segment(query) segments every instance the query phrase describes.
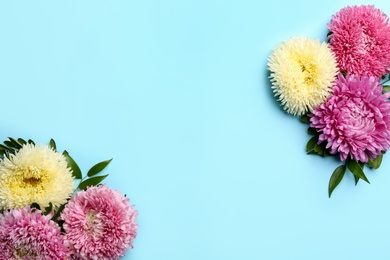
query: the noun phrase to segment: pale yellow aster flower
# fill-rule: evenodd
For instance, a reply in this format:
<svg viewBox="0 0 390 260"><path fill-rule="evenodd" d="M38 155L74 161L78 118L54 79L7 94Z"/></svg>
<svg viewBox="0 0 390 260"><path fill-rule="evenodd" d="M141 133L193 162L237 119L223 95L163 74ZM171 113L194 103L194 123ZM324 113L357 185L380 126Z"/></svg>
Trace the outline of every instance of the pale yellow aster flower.
<svg viewBox="0 0 390 260"><path fill-rule="evenodd" d="M317 40L304 37L292 37L275 48L270 55L268 61L268 68L270 71L270 77L273 91L283 107L288 113L299 116L311 111L315 106L324 102L331 92L333 83L338 72L336 60L334 55L326 43L321 43Z"/></svg>
<svg viewBox="0 0 390 260"><path fill-rule="evenodd" d="M46 145L42 146L38 146L31 144L25 144L15 155L11 155L9 159L6 157L0 161L0 208L7 209L29 205L33 203L38 203L41 208L48 207L50 202L56 207L64 204L74 191L74 179L71 171L68 167L65 157L61 153L56 152Z"/></svg>

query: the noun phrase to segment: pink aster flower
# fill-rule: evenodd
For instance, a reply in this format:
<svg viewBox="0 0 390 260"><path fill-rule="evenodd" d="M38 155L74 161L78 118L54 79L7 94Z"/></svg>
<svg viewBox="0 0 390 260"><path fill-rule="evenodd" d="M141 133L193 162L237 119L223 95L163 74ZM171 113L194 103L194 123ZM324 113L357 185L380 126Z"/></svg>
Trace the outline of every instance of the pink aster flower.
<svg viewBox="0 0 390 260"><path fill-rule="evenodd" d="M390 94L382 94L382 85L378 86L379 82L375 77L369 76L347 75L345 79L340 73L332 94L326 102L315 108L310 117L311 127L316 129L320 133L319 138L319 143L326 141L326 148L330 148L330 153L335 154L339 153L341 160L345 160L349 157L355 161L366 162L371 158L372 160L390 147L390 103L386 99L390 97Z"/></svg>
<svg viewBox="0 0 390 260"><path fill-rule="evenodd" d="M105 185L89 187L86 191L79 191L73 196L66 206L61 215L61 219L65 221L62 227L66 230L65 237L65 241L69 244L73 254L73 259L94 259L99 260L110 259L118 259L123 256L126 250L132 246L132 241L136 236L138 227L136 223L137 211L133 209L133 206L129 206L129 199L125 197L115 190L112 190Z"/></svg>
<svg viewBox="0 0 390 260"><path fill-rule="evenodd" d="M39 210L34 211L30 208L25 208L21 209L14 209L10 211L5 211L0 217L0 259L8 259L35 260L48 259L68 259L69 256L67 246L65 246L61 233L60 228L56 223L50 220L51 216L43 216Z"/></svg>
<svg viewBox="0 0 390 260"><path fill-rule="evenodd" d="M367 6L364 5L360 6L346 6L333 16L330 22L327 26L331 33L329 37L330 41L330 47L335 54L340 70L353 74L373 76L380 77L389 72L390 66L390 26L388 17L380 10L370 5Z"/></svg>

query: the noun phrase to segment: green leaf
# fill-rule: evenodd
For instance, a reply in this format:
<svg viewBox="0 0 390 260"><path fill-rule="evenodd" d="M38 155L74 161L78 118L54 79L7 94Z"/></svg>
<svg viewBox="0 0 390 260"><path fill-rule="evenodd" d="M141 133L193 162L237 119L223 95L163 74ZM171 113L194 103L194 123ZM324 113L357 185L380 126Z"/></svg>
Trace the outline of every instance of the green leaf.
<svg viewBox="0 0 390 260"><path fill-rule="evenodd" d="M346 170L346 166L344 165L340 165L342 166L337 167L334 171L329 181L329 185L328 190L329 198L330 198L333 191L336 188L343 178Z"/></svg>
<svg viewBox="0 0 390 260"><path fill-rule="evenodd" d="M373 167L371 168L377 169L379 168L382 162L383 155L380 155L375 158L376 159L371 160L371 159L367 161L368 166Z"/></svg>
<svg viewBox="0 0 390 260"><path fill-rule="evenodd" d="M8 137L14 148L18 149L18 151L21 147L22 149L22 146L19 142L14 139L10 137Z"/></svg>
<svg viewBox="0 0 390 260"><path fill-rule="evenodd" d="M50 140L49 144L51 148L55 151L57 151L56 143L55 143L54 139L50 139Z"/></svg>
<svg viewBox="0 0 390 260"><path fill-rule="evenodd" d="M35 142L33 140L29 139L27 142L30 144L36 145L35 144Z"/></svg>
<svg viewBox="0 0 390 260"><path fill-rule="evenodd" d="M304 123L309 123L310 121L310 117L307 115L305 114L300 117L300 121Z"/></svg>
<svg viewBox="0 0 390 260"><path fill-rule="evenodd" d="M368 183L370 183L364 173L363 170L360 165L356 161L352 160L347 160L346 164L348 168L354 175L363 180L367 182Z"/></svg>
<svg viewBox="0 0 390 260"><path fill-rule="evenodd" d="M323 155L323 157L326 157L331 155L329 151L329 149L324 148Z"/></svg>
<svg viewBox="0 0 390 260"><path fill-rule="evenodd" d="M71 157L67 151L64 151L63 154L66 158L68 165L72 170L73 173L71 174L77 179L82 179L82 175L81 171L79 167L72 157Z"/></svg>
<svg viewBox="0 0 390 260"><path fill-rule="evenodd" d="M41 209L39 204L34 202L34 203L31 204L30 207L33 208L40 210Z"/></svg>
<svg viewBox="0 0 390 260"><path fill-rule="evenodd" d="M89 177L93 176L101 172L112 160L113 159L108 159L110 160L107 160L100 162L96 164L92 167L91 168L88 172L87 175Z"/></svg>
<svg viewBox="0 0 390 260"><path fill-rule="evenodd" d="M316 136L315 136L311 138L308 142L306 146L306 151L308 151L308 152L313 150L318 141L318 137Z"/></svg>
<svg viewBox="0 0 390 260"><path fill-rule="evenodd" d="M316 130L316 129L310 127L307 129L307 133L313 135L317 135L318 133Z"/></svg>
<svg viewBox="0 0 390 260"><path fill-rule="evenodd" d="M50 202L48 207L46 207L44 213L42 214L47 215L52 212L53 208L53 206L51 202Z"/></svg>
<svg viewBox="0 0 390 260"><path fill-rule="evenodd" d="M355 187L358 183L360 178L355 175L353 175L355 180Z"/></svg>
<svg viewBox="0 0 390 260"><path fill-rule="evenodd" d="M382 92L385 93L390 92L390 85L384 85L383 88Z"/></svg>
<svg viewBox="0 0 390 260"><path fill-rule="evenodd" d="M314 150L317 154L322 156L324 151L324 147L318 144L315 144Z"/></svg>
<svg viewBox="0 0 390 260"><path fill-rule="evenodd" d="M68 203L64 203L66 204L63 204L58 208L51 220L56 221L54 222L58 223L58 218L65 207L65 205Z"/></svg>
<svg viewBox="0 0 390 260"><path fill-rule="evenodd" d="M12 143L13 142L7 140L3 142L6 146L12 150L15 148Z"/></svg>
<svg viewBox="0 0 390 260"><path fill-rule="evenodd" d="M78 188L81 190L87 190L85 189L89 186L95 186L99 184L102 181L108 176L108 174L106 175L98 176L87 179L79 184Z"/></svg>
<svg viewBox="0 0 390 260"><path fill-rule="evenodd" d="M17 141L21 144L23 145L27 143L24 139L20 138L18 138Z"/></svg>
<svg viewBox="0 0 390 260"><path fill-rule="evenodd" d="M8 147L1 144L0 145L0 150L8 151L12 151L13 150Z"/></svg>

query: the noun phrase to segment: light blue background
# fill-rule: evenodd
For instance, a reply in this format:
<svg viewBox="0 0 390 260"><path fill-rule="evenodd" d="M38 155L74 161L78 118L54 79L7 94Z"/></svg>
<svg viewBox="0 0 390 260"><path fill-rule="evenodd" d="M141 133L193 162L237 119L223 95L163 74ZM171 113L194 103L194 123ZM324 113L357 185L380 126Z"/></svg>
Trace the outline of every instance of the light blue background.
<svg viewBox="0 0 390 260"><path fill-rule="evenodd" d="M32 138L41 144L54 137L60 150L67 149L84 171L98 161L115 158L105 172L110 174L106 182L109 186L126 194L139 212L139 234L124 259L140 260L259 259L341 260L390 259L390 158L386 156L379 171L366 171L372 185L361 182L355 188L352 176L348 174L329 200L327 190L330 175L339 162L305 154L306 126L282 111L272 95L266 69L266 60L273 47L292 36L302 35L324 40L330 16L348 4L374 4L390 15L390 6L387 1L258 1L154 0L130 1L1 1L0 6L0 32L1 138L14 137Z"/></svg>

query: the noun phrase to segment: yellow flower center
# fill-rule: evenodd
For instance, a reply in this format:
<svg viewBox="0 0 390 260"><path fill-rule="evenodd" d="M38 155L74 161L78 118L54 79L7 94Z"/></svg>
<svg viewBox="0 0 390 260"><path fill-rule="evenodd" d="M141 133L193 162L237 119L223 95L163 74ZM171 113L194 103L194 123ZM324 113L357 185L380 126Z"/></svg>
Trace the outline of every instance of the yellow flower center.
<svg viewBox="0 0 390 260"><path fill-rule="evenodd" d="M14 194L22 195L23 194L27 195L32 199L34 199L34 195L41 194L43 193L47 184L49 180L49 175L46 171L39 168L35 166L18 166L11 178L8 179L7 184L10 191Z"/></svg>
<svg viewBox="0 0 390 260"><path fill-rule="evenodd" d="M318 77L317 72L317 66L313 63L308 60L302 60L298 63L300 64L302 75L303 73L304 82L306 85L310 85L314 83L316 78Z"/></svg>

